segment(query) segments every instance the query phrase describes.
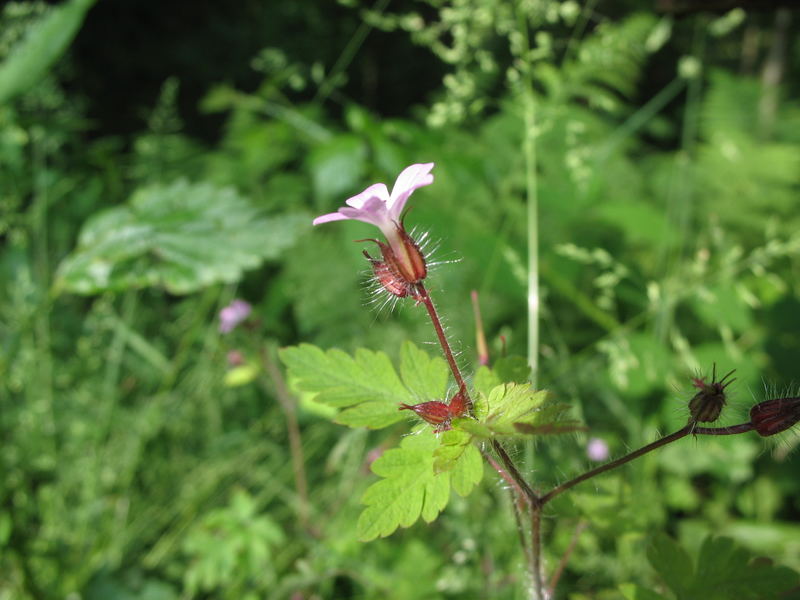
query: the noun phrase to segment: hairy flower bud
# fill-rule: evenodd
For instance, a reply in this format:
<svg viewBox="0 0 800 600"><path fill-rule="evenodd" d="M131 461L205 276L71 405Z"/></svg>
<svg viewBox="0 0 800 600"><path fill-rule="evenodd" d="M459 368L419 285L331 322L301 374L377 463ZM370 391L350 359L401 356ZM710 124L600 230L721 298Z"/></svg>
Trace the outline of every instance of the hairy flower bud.
<svg viewBox="0 0 800 600"><path fill-rule="evenodd" d="M436 431L443 431L450 428L450 422L451 414L448 405L440 401L429 401L414 405L400 404L399 410L410 410L414 412L421 418L431 424L436 426Z"/></svg>
<svg viewBox="0 0 800 600"><path fill-rule="evenodd" d="M706 383L704 378L693 378L693 386L701 390L689 401L690 421L699 422L711 422L716 421L726 403L725 388L733 382L735 378L725 381L725 380L736 371L732 370L718 381L716 381L716 366L714 365L712 373L712 383Z"/></svg>
<svg viewBox="0 0 800 600"><path fill-rule="evenodd" d="M424 257L417 244L399 224L396 228L395 244L391 245L373 238L358 241L371 241L377 244L381 252L382 260L374 259L364 250L364 255L372 264L374 276L384 289L398 297L417 296L416 284L422 281L427 276L427 265Z"/></svg>
<svg viewBox="0 0 800 600"><path fill-rule="evenodd" d="M468 411L468 402L466 392L463 386L450 400L448 407L452 419L453 418L464 416Z"/></svg>
<svg viewBox="0 0 800 600"><path fill-rule="evenodd" d="M417 283L423 280L427 275L427 266L426 261L418 245L405 230L402 225L397 225L396 228L400 243L393 244L391 250L391 258L387 257L383 247L381 248L383 256L387 263L392 262L393 266L402 277L411 284Z"/></svg>
<svg viewBox="0 0 800 600"><path fill-rule="evenodd" d="M468 403L465 389L463 387L450 399L449 404L439 401L429 401L414 405L400 404L399 410L410 410L414 412L421 418L434 426L437 433L451 429L450 424L452 419L466 415L468 411Z"/></svg>
<svg viewBox="0 0 800 600"><path fill-rule="evenodd" d="M365 250L363 253L370 262L372 266L375 279L385 290L394 295L402 298L411 295L414 291L413 287L397 275L389 265L384 261L373 259Z"/></svg>
<svg viewBox="0 0 800 600"><path fill-rule="evenodd" d="M755 405L751 408L750 413L751 424L760 435L765 437L777 434L790 428L800 421L800 398L781 398L768 400Z"/></svg>

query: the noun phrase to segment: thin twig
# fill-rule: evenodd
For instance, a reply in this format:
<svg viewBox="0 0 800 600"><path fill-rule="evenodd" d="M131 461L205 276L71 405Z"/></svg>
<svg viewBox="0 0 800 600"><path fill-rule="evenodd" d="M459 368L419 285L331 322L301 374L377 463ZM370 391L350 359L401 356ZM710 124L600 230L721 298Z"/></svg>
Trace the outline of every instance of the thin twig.
<svg viewBox="0 0 800 600"><path fill-rule="evenodd" d="M536 600L544 600L543 592L544 588L542 576L541 557L541 525L542 505L538 503L531 506L531 554L530 569L532 576Z"/></svg>
<svg viewBox="0 0 800 600"><path fill-rule="evenodd" d="M309 512L310 505L308 495L308 488L301 434L296 413L296 400L288 390L282 373L270 357L269 350L266 346L262 348L261 356L264 367L273 383L275 395L283 411L285 416L296 489L298 496L298 519L302 528L308 531L309 525Z"/></svg>
<svg viewBox="0 0 800 600"><path fill-rule="evenodd" d="M576 546L581 534L585 529L587 525L586 521L580 520L577 525L567 548L561 558L557 567L552 576L548 585L548 596L553 597L557 584L561 577L565 569L569 559Z"/></svg>

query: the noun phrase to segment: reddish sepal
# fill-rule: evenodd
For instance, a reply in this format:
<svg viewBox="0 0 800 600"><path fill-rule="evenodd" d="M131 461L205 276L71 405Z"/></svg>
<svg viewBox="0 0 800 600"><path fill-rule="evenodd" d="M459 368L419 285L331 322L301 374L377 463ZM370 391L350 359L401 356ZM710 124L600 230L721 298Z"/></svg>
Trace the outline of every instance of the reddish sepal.
<svg viewBox="0 0 800 600"><path fill-rule="evenodd" d="M760 435L765 437L777 434L792 427L800 421L800 398L779 398L762 402L752 407L750 411L751 424Z"/></svg>

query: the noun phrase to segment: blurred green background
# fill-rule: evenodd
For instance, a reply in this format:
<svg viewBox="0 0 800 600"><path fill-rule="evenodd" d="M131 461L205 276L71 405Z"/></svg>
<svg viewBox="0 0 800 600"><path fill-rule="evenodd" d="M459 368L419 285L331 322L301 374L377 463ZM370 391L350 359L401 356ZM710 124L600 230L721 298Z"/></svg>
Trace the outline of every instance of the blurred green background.
<svg viewBox="0 0 800 600"><path fill-rule="evenodd" d="M0 599L357 598L525 598L525 571L507 495L491 473L473 496L454 499L440 519L365 545L354 538L360 495L370 482L369 461L399 440L408 426L373 433L336 426L310 399L288 402L275 349L302 341L349 350L365 346L397 357L402 340L435 341L422 309L409 303L392 312L372 308L358 239L374 234L367 225L348 222L312 229L310 221L376 181L390 183L407 164L434 161L435 184L415 192L407 222L436 240L430 286L465 368L477 364L470 290L478 290L492 356L527 353L528 239L537 229L541 292L538 384L572 405L589 432L513 449L527 476L545 488L589 468L586 440L600 437L616 456L686 424L691 376L738 369L722 424L742 423L753 402L792 390L800 360L800 103L800 14L775 2L752 13L720 0L704 11L674 2L517 0L238 1L71 0L3 3L0 25ZM552 504L545 525L546 564L551 573L579 525L583 529L559 584L559 598L622 598L620 584L662 585L642 551L652 531L666 531L693 550L708 532L728 535L750 551L800 570L800 488L796 430L769 444L752 435L685 440L578 488ZM218 311L237 296L254 305L249 325L220 334ZM288 448L300 441L305 473L299 478ZM538 196L536 219L528 218L531 192Z"/></svg>

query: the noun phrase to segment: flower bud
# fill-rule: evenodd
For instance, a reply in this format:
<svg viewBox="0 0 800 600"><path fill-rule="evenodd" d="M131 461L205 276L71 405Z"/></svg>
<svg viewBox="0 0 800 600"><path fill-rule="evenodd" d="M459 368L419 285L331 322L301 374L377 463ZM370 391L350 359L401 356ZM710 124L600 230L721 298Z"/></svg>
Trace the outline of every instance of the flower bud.
<svg viewBox="0 0 800 600"><path fill-rule="evenodd" d="M414 405L400 404L399 410L411 410L424 420L431 424L436 426L435 430L437 433L451 429L450 425L451 419L466 415L468 411L468 403L465 389L463 387L450 399L449 404L439 401L429 401Z"/></svg>
<svg viewBox="0 0 800 600"><path fill-rule="evenodd" d="M790 428L800 421L800 398L781 398L768 400L755 405L751 408L750 413L751 424L760 435L765 437L777 434Z"/></svg>
<svg viewBox="0 0 800 600"><path fill-rule="evenodd" d="M450 423L451 413L448 405L440 401L429 401L414 405L400 404L399 410L410 410L414 412L421 418L431 424L436 426L437 432L446 430L450 428Z"/></svg>
<svg viewBox="0 0 800 600"><path fill-rule="evenodd" d="M448 408L451 418L454 418L464 416L468 411L468 403L465 389L462 387L451 399L449 403Z"/></svg>
<svg viewBox="0 0 800 600"><path fill-rule="evenodd" d="M407 297L413 293L413 287L397 275L386 262L374 259L364 250L364 255L370 262L372 266L374 277L386 291L398 297Z"/></svg>
<svg viewBox="0 0 800 600"><path fill-rule="evenodd" d="M396 224L396 231L398 236L391 245L391 250L387 245L380 246L383 256L387 263L392 265L399 275L410 284L414 284L423 280L427 275L427 266L426 261L418 245L405 230L402 225ZM386 250L390 250L391 256L387 256Z"/></svg>
<svg viewBox="0 0 800 600"><path fill-rule="evenodd" d="M726 403L725 388L733 382L736 378L725 381L735 370L731 371L718 381L716 381L715 365L714 364L712 375L712 382L707 384L704 378L693 378L693 385L700 390L689 402L690 421L699 422L711 422L716 421Z"/></svg>
<svg viewBox="0 0 800 600"><path fill-rule="evenodd" d="M402 226L396 225L394 239L388 244L373 238L359 241L371 241L377 244L381 252L382 260L374 259L364 250L364 255L372 264L374 276L384 289L398 297L417 296L416 284L423 280L427 274L427 265L424 257L417 244L405 231Z"/></svg>

